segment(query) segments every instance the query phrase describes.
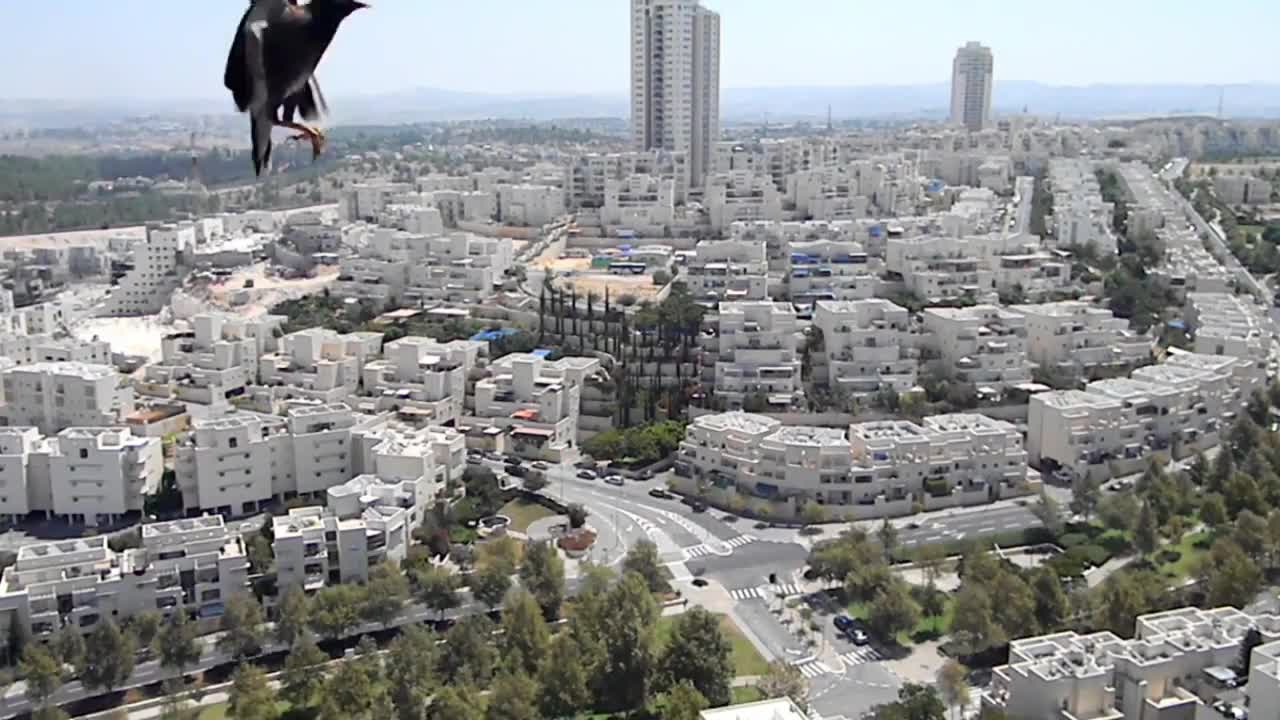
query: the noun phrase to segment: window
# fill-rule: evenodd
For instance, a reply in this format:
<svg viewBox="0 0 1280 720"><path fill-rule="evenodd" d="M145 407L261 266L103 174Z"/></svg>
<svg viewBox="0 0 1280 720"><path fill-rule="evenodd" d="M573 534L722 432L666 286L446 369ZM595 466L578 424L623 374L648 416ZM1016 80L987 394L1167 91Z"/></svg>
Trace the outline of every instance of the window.
<svg viewBox="0 0 1280 720"><path fill-rule="evenodd" d="M79 455L80 459L88 459L88 450L82 447L79 451Z"/></svg>
<svg viewBox="0 0 1280 720"><path fill-rule="evenodd" d="M238 447L238 438L233 437L228 440L229 447L233 449Z"/></svg>

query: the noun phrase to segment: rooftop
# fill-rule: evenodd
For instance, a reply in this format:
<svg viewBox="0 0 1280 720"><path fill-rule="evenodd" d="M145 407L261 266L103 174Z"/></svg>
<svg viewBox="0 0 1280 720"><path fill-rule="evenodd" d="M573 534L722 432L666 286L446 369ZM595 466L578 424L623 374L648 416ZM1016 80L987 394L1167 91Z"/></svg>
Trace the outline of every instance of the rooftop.
<svg viewBox="0 0 1280 720"><path fill-rule="evenodd" d="M729 412L702 416L695 419L694 424L705 429L720 431L734 431L754 435L764 434L773 430L781 425L780 421L761 415L742 412Z"/></svg>

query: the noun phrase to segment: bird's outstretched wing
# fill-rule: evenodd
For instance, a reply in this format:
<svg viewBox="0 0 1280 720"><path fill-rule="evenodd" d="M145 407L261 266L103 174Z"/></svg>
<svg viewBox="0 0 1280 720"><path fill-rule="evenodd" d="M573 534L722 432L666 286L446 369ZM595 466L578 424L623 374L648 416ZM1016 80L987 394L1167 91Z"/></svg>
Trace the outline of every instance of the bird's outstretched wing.
<svg viewBox="0 0 1280 720"><path fill-rule="evenodd" d="M228 59L224 77L224 84L232 93L238 109L242 112L266 102L269 92L265 54L269 35L273 28L282 28L303 23L309 19L310 11L295 0L254 0L239 24Z"/></svg>

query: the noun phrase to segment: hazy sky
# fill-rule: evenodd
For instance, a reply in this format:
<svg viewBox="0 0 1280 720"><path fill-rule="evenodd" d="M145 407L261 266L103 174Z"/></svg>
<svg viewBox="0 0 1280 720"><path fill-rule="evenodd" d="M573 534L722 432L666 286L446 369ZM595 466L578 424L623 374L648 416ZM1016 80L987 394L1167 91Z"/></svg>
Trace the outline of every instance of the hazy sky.
<svg viewBox="0 0 1280 720"><path fill-rule="evenodd" d="M1028 0L872 0L704 0L722 14L722 86L729 87L922 83L948 81L953 50L968 40L979 40L994 48L997 80L1035 80L1056 84L1115 82L1280 82L1280 63L1275 62L1274 31L1280 24L1280 3L1273 0ZM422 86L506 94L627 93L629 0L371 0L376 6L353 17L342 30L318 72L328 93L377 92ZM0 0L0 98L209 98L219 96L226 53L246 0Z"/></svg>

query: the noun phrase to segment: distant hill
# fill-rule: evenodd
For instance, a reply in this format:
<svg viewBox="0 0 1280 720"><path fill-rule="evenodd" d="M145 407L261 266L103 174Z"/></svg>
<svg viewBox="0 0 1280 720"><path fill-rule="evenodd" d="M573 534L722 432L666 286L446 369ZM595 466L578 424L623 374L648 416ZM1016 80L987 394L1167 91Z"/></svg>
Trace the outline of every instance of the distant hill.
<svg viewBox="0 0 1280 720"><path fill-rule="evenodd" d="M1191 85L1100 84L1084 86L1054 86L1033 82L1011 81L997 83L994 101L997 114L1027 111L1037 115L1082 118L1195 113L1217 115L1220 86L1225 92L1224 113L1231 117L1280 117L1280 84ZM499 95L426 88L372 95L329 95L337 124L371 124L504 118L542 121L570 117L625 117L630 113L626 94L553 95L549 96ZM829 105L834 118L944 118L949 104L949 85L937 84L818 87L729 88L722 93L721 109L723 121L762 121L767 113L770 120L825 119ZM54 127L113 121L132 115L229 114L230 101L206 100L102 101L0 100L0 126Z"/></svg>

